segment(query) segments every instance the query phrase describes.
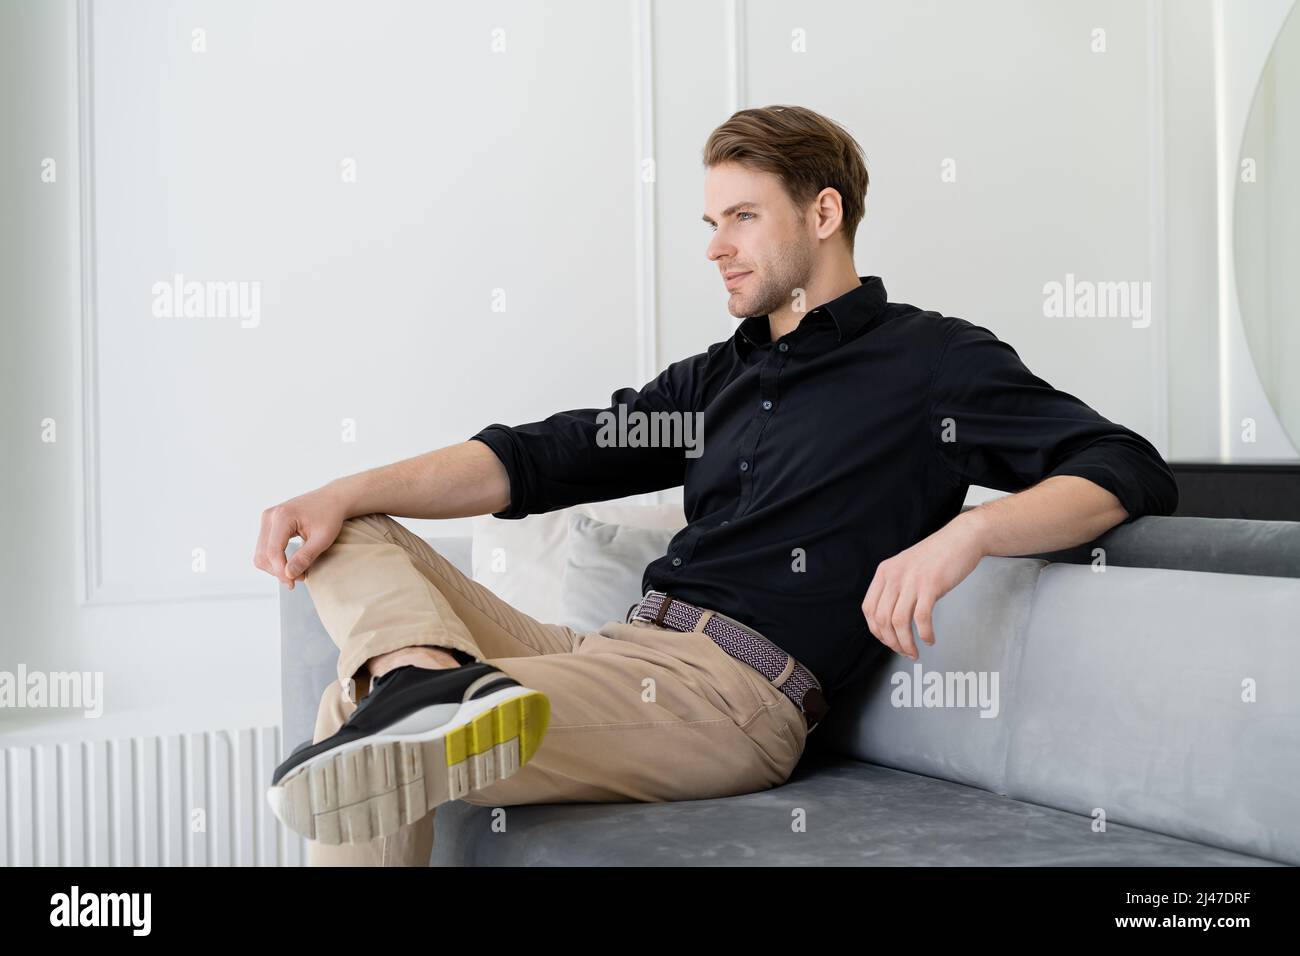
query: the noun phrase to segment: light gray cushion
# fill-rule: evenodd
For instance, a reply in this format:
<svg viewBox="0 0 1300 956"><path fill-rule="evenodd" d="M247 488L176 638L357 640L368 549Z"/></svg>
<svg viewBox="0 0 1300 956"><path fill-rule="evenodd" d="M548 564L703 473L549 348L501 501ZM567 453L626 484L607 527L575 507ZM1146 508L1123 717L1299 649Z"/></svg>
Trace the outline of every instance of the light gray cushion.
<svg viewBox="0 0 1300 956"><path fill-rule="evenodd" d="M1012 702L1004 714L1011 727L1006 793L1014 797L1085 814L1101 807L1115 821L1300 864L1300 693L1300 639L1300 579L1111 567L1101 574L1083 566L1051 565L1040 574ZM1257 701L1243 701L1243 681L1255 682Z"/></svg>
<svg viewBox="0 0 1300 956"><path fill-rule="evenodd" d="M571 514L583 514L598 520L635 527L680 529L686 524L682 502L643 504L634 499L624 498L584 504L516 519L499 519L486 515L475 518L473 524L473 577L513 607L545 623L571 623L564 619L561 598L562 575L567 561Z"/></svg>
<svg viewBox="0 0 1300 956"><path fill-rule="evenodd" d="M1026 558L986 557L960 584L936 602L933 615L934 647L919 643L916 664L881 645L881 659L864 684L833 701L826 721L809 736L809 750L819 735L816 748L895 768L940 777L1002 793L1010 724L1007 702L1015 691L1019 655L1038 576L1044 562ZM922 672L942 671L979 676L997 674L999 710L996 717L981 717L979 708L895 707L895 693L905 686L894 675L913 676L918 665Z"/></svg>
<svg viewBox="0 0 1300 956"><path fill-rule="evenodd" d="M784 785L760 792L717 799L661 803L527 805L504 807L504 831L494 809L454 800L436 809L433 866L528 866L532 865L767 866L1055 866L1274 866L1278 863L1130 827L1112 824L1105 833L1092 832L1088 817L1022 802L952 782L843 759L805 761ZM793 830L796 814L807 825L804 833Z"/></svg>
<svg viewBox="0 0 1300 956"><path fill-rule="evenodd" d="M561 585L561 620L581 633L595 631L609 621L625 621L629 606L642 597L641 584L646 565L664 555L676 530L669 528L640 528L603 521L578 512L569 514L568 544Z"/></svg>

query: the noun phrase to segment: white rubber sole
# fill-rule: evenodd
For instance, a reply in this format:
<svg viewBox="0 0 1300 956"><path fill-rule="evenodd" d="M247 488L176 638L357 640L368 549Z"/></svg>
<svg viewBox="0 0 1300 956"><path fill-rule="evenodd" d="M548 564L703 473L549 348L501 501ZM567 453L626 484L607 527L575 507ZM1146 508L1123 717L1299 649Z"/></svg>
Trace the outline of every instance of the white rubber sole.
<svg viewBox="0 0 1300 956"><path fill-rule="evenodd" d="M401 826L415 822L440 805L513 775L536 753L549 721L549 701L544 693L514 685L465 704L440 704L412 714L385 733L355 740L305 762L267 790L267 799L278 820L302 836L330 845L363 843L396 832ZM418 726L432 729L403 732ZM448 723L448 711L456 717Z"/></svg>

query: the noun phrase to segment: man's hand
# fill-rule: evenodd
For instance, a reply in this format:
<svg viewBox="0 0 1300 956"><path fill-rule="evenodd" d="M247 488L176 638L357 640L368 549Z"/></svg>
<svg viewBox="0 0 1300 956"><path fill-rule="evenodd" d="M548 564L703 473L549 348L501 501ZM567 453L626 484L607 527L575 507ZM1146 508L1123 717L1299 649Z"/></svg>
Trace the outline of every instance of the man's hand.
<svg viewBox="0 0 1300 956"><path fill-rule="evenodd" d="M916 544L879 564L862 605L862 610L872 634L890 649L914 660L918 657L912 633L912 620L916 622L919 637L929 645L933 645L932 612L936 602L971 573L986 553L976 522L963 520L961 516Z"/></svg>
<svg viewBox="0 0 1300 956"><path fill-rule="evenodd" d="M1081 476L1059 474L1044 479L1029 489L986 502L953 518L947 525L908 549L880 563L861 607L872 634L889 648L914 660L917 656L910 623L915 620L920 638L931 646L934 642L931 617L934 604L972 572L984 556L1012 556L1052 552L1087 542L1126 519L1129 513L1114 493Z"/></svg>
<svg viewBox="0 0 1300 956"><path fill-rule="evenodd" d="M267 509L262 513L260 531L253 561L256 567L275 576L292 590L296 580L301 580L310 564L337 539L343 522L349 515L345 497L337 484L332 483L321 488ZM302 537L303 543L286 564L285 552L289 539L296 535Z"/></svg>
<svg viewBox="0 0 1300 956"><path fill-rule="evenodd" d="M470 517L504 510L512 504L507 468L487 444L473 439L407 459L335 480L321 488L264 510L253 562L256 567L273 575L292 590L318 556L335 541L347 517L370 514L431 519ZM303 544L286 564L285 551L290 537L302 536Z"/></svg>

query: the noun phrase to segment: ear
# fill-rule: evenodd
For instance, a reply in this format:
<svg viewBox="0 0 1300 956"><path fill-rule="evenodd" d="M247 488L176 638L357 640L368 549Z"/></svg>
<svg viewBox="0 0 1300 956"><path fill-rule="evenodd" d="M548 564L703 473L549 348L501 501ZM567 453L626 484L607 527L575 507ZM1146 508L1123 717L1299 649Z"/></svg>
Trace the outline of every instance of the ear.
<svg viewBox="0 0 1300 956"><path fill-rule="evenodd" d="M826 187L815 198L813 207L816 218L815 226L818 237L824 239L831 237L841 226L843 219L842 198L838 191L832 187Z"/></svg>

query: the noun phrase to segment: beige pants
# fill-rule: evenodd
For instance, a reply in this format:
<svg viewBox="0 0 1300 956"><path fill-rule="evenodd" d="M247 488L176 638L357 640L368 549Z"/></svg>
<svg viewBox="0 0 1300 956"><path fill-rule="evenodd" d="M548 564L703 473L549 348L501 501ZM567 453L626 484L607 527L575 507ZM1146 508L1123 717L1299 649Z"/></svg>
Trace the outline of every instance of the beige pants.
<svg viewBox="0 0 1300 956"><path fill-rule="evenodd" d="M786 782L804 749L807 725L799 709L762 674L732 657L701 632L683 633L639 621L606 623L596 632L583 634L563 625L541 623L517 610L459 571L418 536L384 514L348 518L335 542L311 566L305 580L321 620L340 650L338 680L324 689L312 742L334 734L369 690L365 660L388 650L426 644L457 648L494 665L525 686L546 693L550 703L550 724L536 755L513 775L465 796L466 803L493 807L540 803L658 801L705 799L764 790ZM309 865L427 865L433 846L433 813L395 834L358 845L307 844Z"/></svg>

